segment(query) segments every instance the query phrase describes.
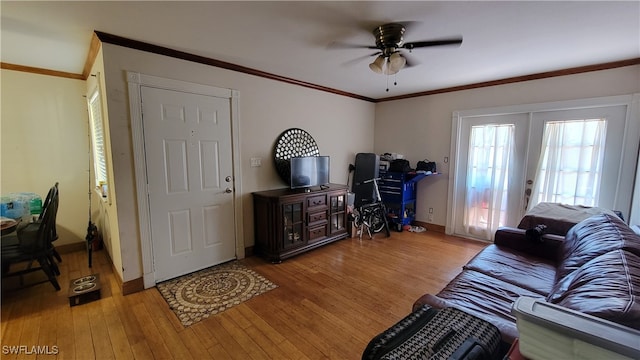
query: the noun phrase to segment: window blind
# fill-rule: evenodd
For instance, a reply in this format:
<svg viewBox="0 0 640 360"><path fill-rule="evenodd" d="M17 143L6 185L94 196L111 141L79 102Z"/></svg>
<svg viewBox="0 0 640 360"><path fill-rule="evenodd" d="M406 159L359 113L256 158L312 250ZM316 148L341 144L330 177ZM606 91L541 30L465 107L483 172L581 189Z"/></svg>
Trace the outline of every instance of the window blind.
<svg viewBox="0 0 640 360"><path fill-rule="evenodd" d="M101 183L107 184L107 175L106 154L104 132L102 114L101 98L98 89L96 89L89 99L89 111L90 117L92 146L94 163L95 186L100 186Z"/></svg>

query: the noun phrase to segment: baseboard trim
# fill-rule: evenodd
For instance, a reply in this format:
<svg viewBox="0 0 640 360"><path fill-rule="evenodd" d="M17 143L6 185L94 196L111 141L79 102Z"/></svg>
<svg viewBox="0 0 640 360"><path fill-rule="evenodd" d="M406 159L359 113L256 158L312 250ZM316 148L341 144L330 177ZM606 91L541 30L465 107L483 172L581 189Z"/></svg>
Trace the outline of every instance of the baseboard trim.
<svg viewBox="0 0 640 360"><path fill-rule="evenodd" d="M126 295L142 291L144 290L144 279L145 278L141 277L139 278L125 282L121 284L122 294Z"/></svg>
<svg viewBox="0 0 640 360"><path fill-rule="evenodd" d="M248 246L250 247L245 247L245 257L249 257L254 255L254 246Z"/></svg>
<svg viewBox="0 0 640 360"><path fill-rule="evenodd" d="M122 279L116 268L114 263L110 256L109 252L105 250L101 250L106 252L106 255L112 268L112 272L116 280L118 287L120 288L123 295L126 295L145 290L144 289L144 280L142 277L140 278L125 282L124 283Z"/></svg>
<svg viewBox="0 0 640 360"><path fill-rule="evenodd" d="M55 246L56 251L61 254L66 254L79 251L86 251L86 243L84 242L78 242L74 243L66 244Z"/></svg>
<svg viewBox="0 0 640 360"><path fill-rule="evenodd" d="M445 226L419 221L414 221L414 224L423 227L429 231L437 232L440 233L445 234Z"/></svg>

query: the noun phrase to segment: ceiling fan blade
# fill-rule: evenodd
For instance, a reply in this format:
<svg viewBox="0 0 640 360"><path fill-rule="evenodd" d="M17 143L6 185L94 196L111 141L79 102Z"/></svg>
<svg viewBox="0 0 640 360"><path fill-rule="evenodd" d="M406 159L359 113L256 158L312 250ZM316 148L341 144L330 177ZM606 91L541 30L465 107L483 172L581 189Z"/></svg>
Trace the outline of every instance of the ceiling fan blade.
<svg viewBox="0 0 640 360"><path fill-rule="evenodd" d="M437 46L450 45L460 45L463 41L462 37L458 38L452 39L447 39L427 41L422 41L405 43L402 47L409 50L416 48L427 47Z"/></svg>
<svg viewBox="0 0 640 360"><path fill-rule="evenodd" d="M410 55L406 52L402 52L402 56L405 58L406 62L405 66L403 67L411 67L415 66L420 65L420 63L415 57Z"/></svg>
<svg viewBox="0 0 640 360"><path fill-rule="evenodd" d="M382 53L378 52L370 54L361 56L348 61L341 64L343 66L351 66L356 64L364 60L373 56L376 56Z"/></svg>
<svg viewBox="0 0 640 360"><path fill-rule="evenodd" d="M356 49L360 48L373 49L377 49L377 47L375 46L363 45L358 44L354 44L338 42L335 41L328 45L329 50L330 49Z"/></svg>

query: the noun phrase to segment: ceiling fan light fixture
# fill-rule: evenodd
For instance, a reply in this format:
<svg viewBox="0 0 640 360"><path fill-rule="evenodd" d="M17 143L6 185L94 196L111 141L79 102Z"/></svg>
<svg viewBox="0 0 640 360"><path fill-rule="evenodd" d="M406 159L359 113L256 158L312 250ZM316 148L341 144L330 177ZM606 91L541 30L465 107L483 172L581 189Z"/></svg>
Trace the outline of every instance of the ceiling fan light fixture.
<svg viewBox="0 0 640 360"><path fill-rule="evenodd" d="M369 66L371 70L377 73L382 74L385 66L385 61L386 59L381 55L380 54Z"/></svg>
<svg viewBox="0 0 640 360"><path fill-rule="evenodd" d="M390 66L388 62L387 65L384 69L383 72L383 74L388 75L393 75L399 72L399 69L395 69Z"/></svg>
<svg viewBox="0 0 640 360"><path fill-rule="evenodd" d="M396 73L406 65L406 60L400 53L396 52L392 54L391 54L389 58L388 66L390 70L394 73Z"/></svg>

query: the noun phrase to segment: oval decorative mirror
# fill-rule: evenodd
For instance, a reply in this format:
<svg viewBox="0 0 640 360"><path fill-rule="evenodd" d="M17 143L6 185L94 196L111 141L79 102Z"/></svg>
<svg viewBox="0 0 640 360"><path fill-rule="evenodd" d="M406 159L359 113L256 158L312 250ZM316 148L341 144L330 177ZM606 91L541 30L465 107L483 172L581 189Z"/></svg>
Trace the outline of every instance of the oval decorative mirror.
<svg viewBox="0 0 640 360"><path fill-rule="evenodd" d="M297 128L291 128L281 133L276 142L274 152L274 158L276 170L283 181L290 185L290 159L293 157L319 156L319 149L315 141L311 135L304 130Z"/></svg>

